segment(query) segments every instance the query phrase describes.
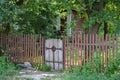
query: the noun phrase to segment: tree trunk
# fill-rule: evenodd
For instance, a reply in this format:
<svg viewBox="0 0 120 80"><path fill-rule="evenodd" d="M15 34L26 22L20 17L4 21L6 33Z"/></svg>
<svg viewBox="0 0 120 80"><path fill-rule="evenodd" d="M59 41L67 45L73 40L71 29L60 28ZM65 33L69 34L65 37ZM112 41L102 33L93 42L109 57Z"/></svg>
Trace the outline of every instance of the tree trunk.
<svg viewBox="0 0 120 80"><path fill-rule="evenodd" d="M104 39L106 39L106 35L108 32L108 27L107 22L104 22Z"/></svg>

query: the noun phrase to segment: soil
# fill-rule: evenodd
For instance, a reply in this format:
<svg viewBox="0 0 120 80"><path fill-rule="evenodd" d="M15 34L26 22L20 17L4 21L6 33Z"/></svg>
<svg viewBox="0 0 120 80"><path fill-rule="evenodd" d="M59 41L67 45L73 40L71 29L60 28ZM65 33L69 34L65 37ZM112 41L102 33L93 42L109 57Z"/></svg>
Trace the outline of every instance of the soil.
<svg viewBox="0 0 120 80"><path fill-rule="evenodd" d="M21 80L26 79L39 80L45 80L46 78L49 79L53 77L62 75L62 72L51 71L51 72L35 71L29 70L21 70L19 73L18 79L19 78ZM62 80L58 78L56 79L54 80Z"/></svg>

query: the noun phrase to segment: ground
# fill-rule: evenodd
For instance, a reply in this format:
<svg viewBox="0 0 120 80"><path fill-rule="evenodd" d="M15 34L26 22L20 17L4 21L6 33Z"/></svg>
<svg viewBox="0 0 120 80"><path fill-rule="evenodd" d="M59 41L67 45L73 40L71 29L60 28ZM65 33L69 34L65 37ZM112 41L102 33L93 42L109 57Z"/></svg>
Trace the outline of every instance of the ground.
<svg viewBox="0 0 120 80"><path fill-rule="evenodd" d="M50 78L54 76L58 76L62 74L61 72L52 71L50 72L36 71L26 70L22 70L19 72L19 76L18 77L22 80L25 78L29 78L35 80L45 80L45 78ZM62 80L60 79L55 79L58 80Z"/></svg>

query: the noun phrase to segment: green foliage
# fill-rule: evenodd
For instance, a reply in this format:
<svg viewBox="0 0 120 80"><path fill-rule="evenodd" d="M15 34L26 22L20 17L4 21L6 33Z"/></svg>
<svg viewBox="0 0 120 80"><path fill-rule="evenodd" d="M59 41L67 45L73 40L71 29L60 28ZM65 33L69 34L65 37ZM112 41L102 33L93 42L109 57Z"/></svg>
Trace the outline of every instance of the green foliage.
<svg viewBox="0 0 120 80"><path fill-rule="evenodd" d="M1 56L0 59L0 75L9 75L13 73L14 73L15 67L15 65L7 60L7 56L5 55L3 56Z"/></svg>
<svg viewBox="0 0 120 80"><path fill-rule="evenodd" d="M111 74L119 73L120 69L120 58L118 58L110 60L109 64L106 68L105 70L105 74L108 74L106 75Z"/></svg>
<svg viewBox="0 0 120 80"><path fill-rule="evenodd" d="M4 55L0 56L0 80L17 80L15 79L14 78L18 70L20 70L20 68L16 66L15 65L15 64L9 61L8 58L7 53L6 55L7 52L3 49L0 47L0 51L1 50L3 54Z"/></svg>
<svg viewBox="0 0 120 80"><path fill-rule="evenodd" d="M108 66L105 67L104 64L105 66L104 62L102 65L101 62L101 57L97 57L94 59L94 63L93 64L89 63L86 64L80 67L76 67L67 69L67 73L62 76L59 77L63 79L61 80L119 80L120 78L119 73L120 69L119 65L120 67L120 57L114 58L115 59L110 59ZM103 68L104 67L106 68Z"/></svg>
<svg viewBox="0 0 120 80"><path fill-rule="evenodd" d="M4 26L4 30L1 30L1 27L0 30L0 32L20 34L40 34L40 32L43 36L50 37L54 38L58 36L59 32L59 31L56 30L57 22L57 17L59 16L64 19L66 19L65 18L69 12L65 12L67 11L74 10L78 12L78 17L80 18L84 18L85 21L84 22L83 26L85 29L85 30L87 29L95 26L95 24L103 24L105 21L111 26L109 27L110 33L118 33L119 31L120 23L120 14L119 16L120 10L120 1L110 0L48 0L25 0L19 6L17 3L22 0L1 0L0 3L0 27L5 24L9 23L10 24L10 28L8 32L5 32L5 29L9 29L8 28L7 26ZM68 30L67 26L64 27ZM112 23L113 26L110 25ZM73 27L75 26L70 26ZM74 23L73 25L75 25ZM101 28L101 25L100 26ZM110 28L111 27L113 28Z"/></svg>
<svg viewBox="0 0 120 80"><path fill-rule="evenodd" d="M46 64L40 64L34 63L33 66L35 68L38 70L45 71L51 71L51 66L49 66Z"/></svg>

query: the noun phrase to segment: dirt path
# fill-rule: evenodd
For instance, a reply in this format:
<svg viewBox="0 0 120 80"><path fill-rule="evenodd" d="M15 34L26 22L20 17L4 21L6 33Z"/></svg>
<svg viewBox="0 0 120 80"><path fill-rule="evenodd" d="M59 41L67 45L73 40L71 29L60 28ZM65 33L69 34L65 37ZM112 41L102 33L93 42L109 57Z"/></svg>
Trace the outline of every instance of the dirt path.
<svg viewBox="0 0 120 80"><path fill-rule="evenodd" d="M26 70L22 70L19 72L19 76L17 76L21 79L19 80L22 80L26 78L32 79L35 80L45 80L45 78L50 78L54 76L58 76L62 74L61 72L54 72L50 71L52 72L48 72L36 71ZM54 79L57 80L62 80L60 79Z"/></svg>

